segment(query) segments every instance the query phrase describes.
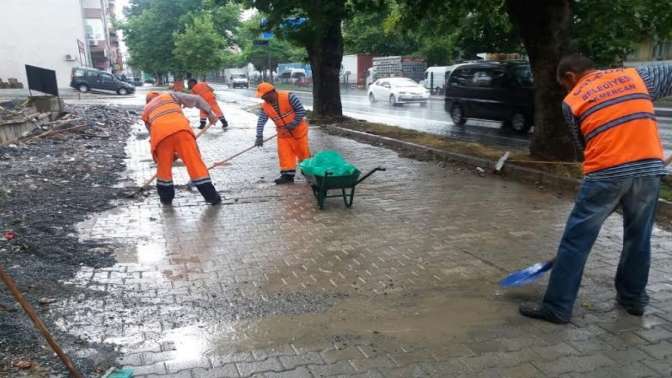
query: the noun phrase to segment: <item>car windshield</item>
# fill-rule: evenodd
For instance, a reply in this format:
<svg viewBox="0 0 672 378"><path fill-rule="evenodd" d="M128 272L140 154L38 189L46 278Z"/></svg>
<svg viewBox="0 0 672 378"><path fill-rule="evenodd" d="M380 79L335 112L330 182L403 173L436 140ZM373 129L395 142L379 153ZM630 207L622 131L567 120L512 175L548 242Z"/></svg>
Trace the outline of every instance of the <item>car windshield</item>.
<svg viewBox="0 0 672 378"><path fill-rule="evenodd" d="M245 77L245 75L241 74L240 74L233 75L233 78L236 79L244 79Z"/></svg>
<svg viewBox="0 0 672 378"><path fill-rule="evenodd" d="M403 79L401 80L393 80L392 79L391 84L397 87L417 87L418 85L415 81L408 79Z"/></svg>

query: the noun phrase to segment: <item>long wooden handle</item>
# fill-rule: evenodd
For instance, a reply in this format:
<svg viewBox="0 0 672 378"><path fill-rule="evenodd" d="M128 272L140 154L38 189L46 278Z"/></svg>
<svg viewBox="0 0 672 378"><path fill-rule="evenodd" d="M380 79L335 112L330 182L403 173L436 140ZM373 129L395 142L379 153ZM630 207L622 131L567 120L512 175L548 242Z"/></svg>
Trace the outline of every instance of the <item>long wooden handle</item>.
<svg viewBox="0 0 672 378"><path fill-rule="evenodd" d="M0 278L23 309L30 318L35 326L40 332L54 351L62 361L70 373L73 378L82 378L82 376L77 369L72 361L61 348L49 332L46 326L36 313L34 309L18 289L14 280L4 269L5 268L0 264Z"/></svg>
<svg viewBox="0 0 672 378"><path fill-rule="evenodd" d="M220 161L217 161L209 166L207 170L210 170L218 166L223 165L237 157L249 151L254 149L256 146L252 146L240 152L239 152L232 156ZM264 139L264 143L269 141L277 137L277 134L274 135L268 138Z"/></svg>
<svg viewBox="0 0 672 378"><path fill-rule="evenodd" d="M155 173L152 177L145 181L138 191L142 191L143 190L147 187L156 179L157 175L157 173ZM209 121L208 125L204 128L196 135L196 139L197 139L207 131L214 123L210 121Z"/></svg>

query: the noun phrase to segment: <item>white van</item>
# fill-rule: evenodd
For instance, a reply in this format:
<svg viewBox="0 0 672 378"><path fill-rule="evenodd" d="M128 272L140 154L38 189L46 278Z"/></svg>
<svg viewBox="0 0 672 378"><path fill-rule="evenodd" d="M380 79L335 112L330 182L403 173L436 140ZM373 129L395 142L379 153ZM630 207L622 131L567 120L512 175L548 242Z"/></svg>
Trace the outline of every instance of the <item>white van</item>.
<svg viewBox="0 0 672 378"><path fill-rule="evenodd" d="M445 89L446 79L447 77L454 67L455 66L433 66L426 69L424 75L424 79L422 83L425 88L430 90L433 93L442 93Z"/></svg>

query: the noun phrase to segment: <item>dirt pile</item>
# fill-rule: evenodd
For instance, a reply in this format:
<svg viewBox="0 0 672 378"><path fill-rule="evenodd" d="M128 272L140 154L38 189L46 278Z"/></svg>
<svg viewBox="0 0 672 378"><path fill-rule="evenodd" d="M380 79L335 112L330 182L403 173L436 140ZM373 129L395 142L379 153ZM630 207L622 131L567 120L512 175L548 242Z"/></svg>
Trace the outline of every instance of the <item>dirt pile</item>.
<svg viewBox="0 0 672 378"><path fill-rule="evenodd" d="M49 303L69 298L76 306L76 298L81 294L60 283L70 279L82 265L97 267L113 264L113 258L109 255L110 246L79 242L74 226L91 213L113 207L111 201L125 196L129 190L115 187L124 168L125 148L131 125L138 120L134 110L103 106L68 106L62 121L67 121L68 127L55 128L49 125L47 130L38 127L34 133L15 144L0 146L0 231L11 231L17 237L8 241L0 235L0 261L15 279L21 289L46 322L48 326L65 349L71 351L93 348L102 352L86 358L74 358L86 376L95 376L95 371L106 367L114 358L112 349L101 346L87 346L85 342L58 331L49 312ZM5 372L14 377L18 368L16 361L31 361L34 372L63 374L64 370L27 318L9 295L3 286L0 290L0 376Z"/></svg>

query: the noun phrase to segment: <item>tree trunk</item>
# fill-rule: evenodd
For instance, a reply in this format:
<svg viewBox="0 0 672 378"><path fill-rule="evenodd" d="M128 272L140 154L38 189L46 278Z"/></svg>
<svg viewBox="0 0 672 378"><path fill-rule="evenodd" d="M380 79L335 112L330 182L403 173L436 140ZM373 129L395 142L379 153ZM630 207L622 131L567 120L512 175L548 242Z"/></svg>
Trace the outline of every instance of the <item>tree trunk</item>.
<svg viewBox="0 0 672 378"><path fill-rule="evenodd" d="M535 87L535 105L534 132L531 138L530 151L533 156L548 160L575 160L580 156L573 143L569 129L563 117L561 104L565 94L556 81L556 69L560 58L568 52L570 43L570 30L572 13L571 0L551 0L539 1L517 0L506 0L507 11L512 21L518 28L529 57L534 77Z"/></svg>
<svg viewBox="0 0 672 378"><path fill-rule="evenodd" d="M341 30L341 20L333 19L325 28L321 36L314 39L310 45L306 46L311 65L313 82L313 110L315 118L325 118L338 119L342 118L342 109L340 93L339 78L343 53L343 42Z"/></svg>

